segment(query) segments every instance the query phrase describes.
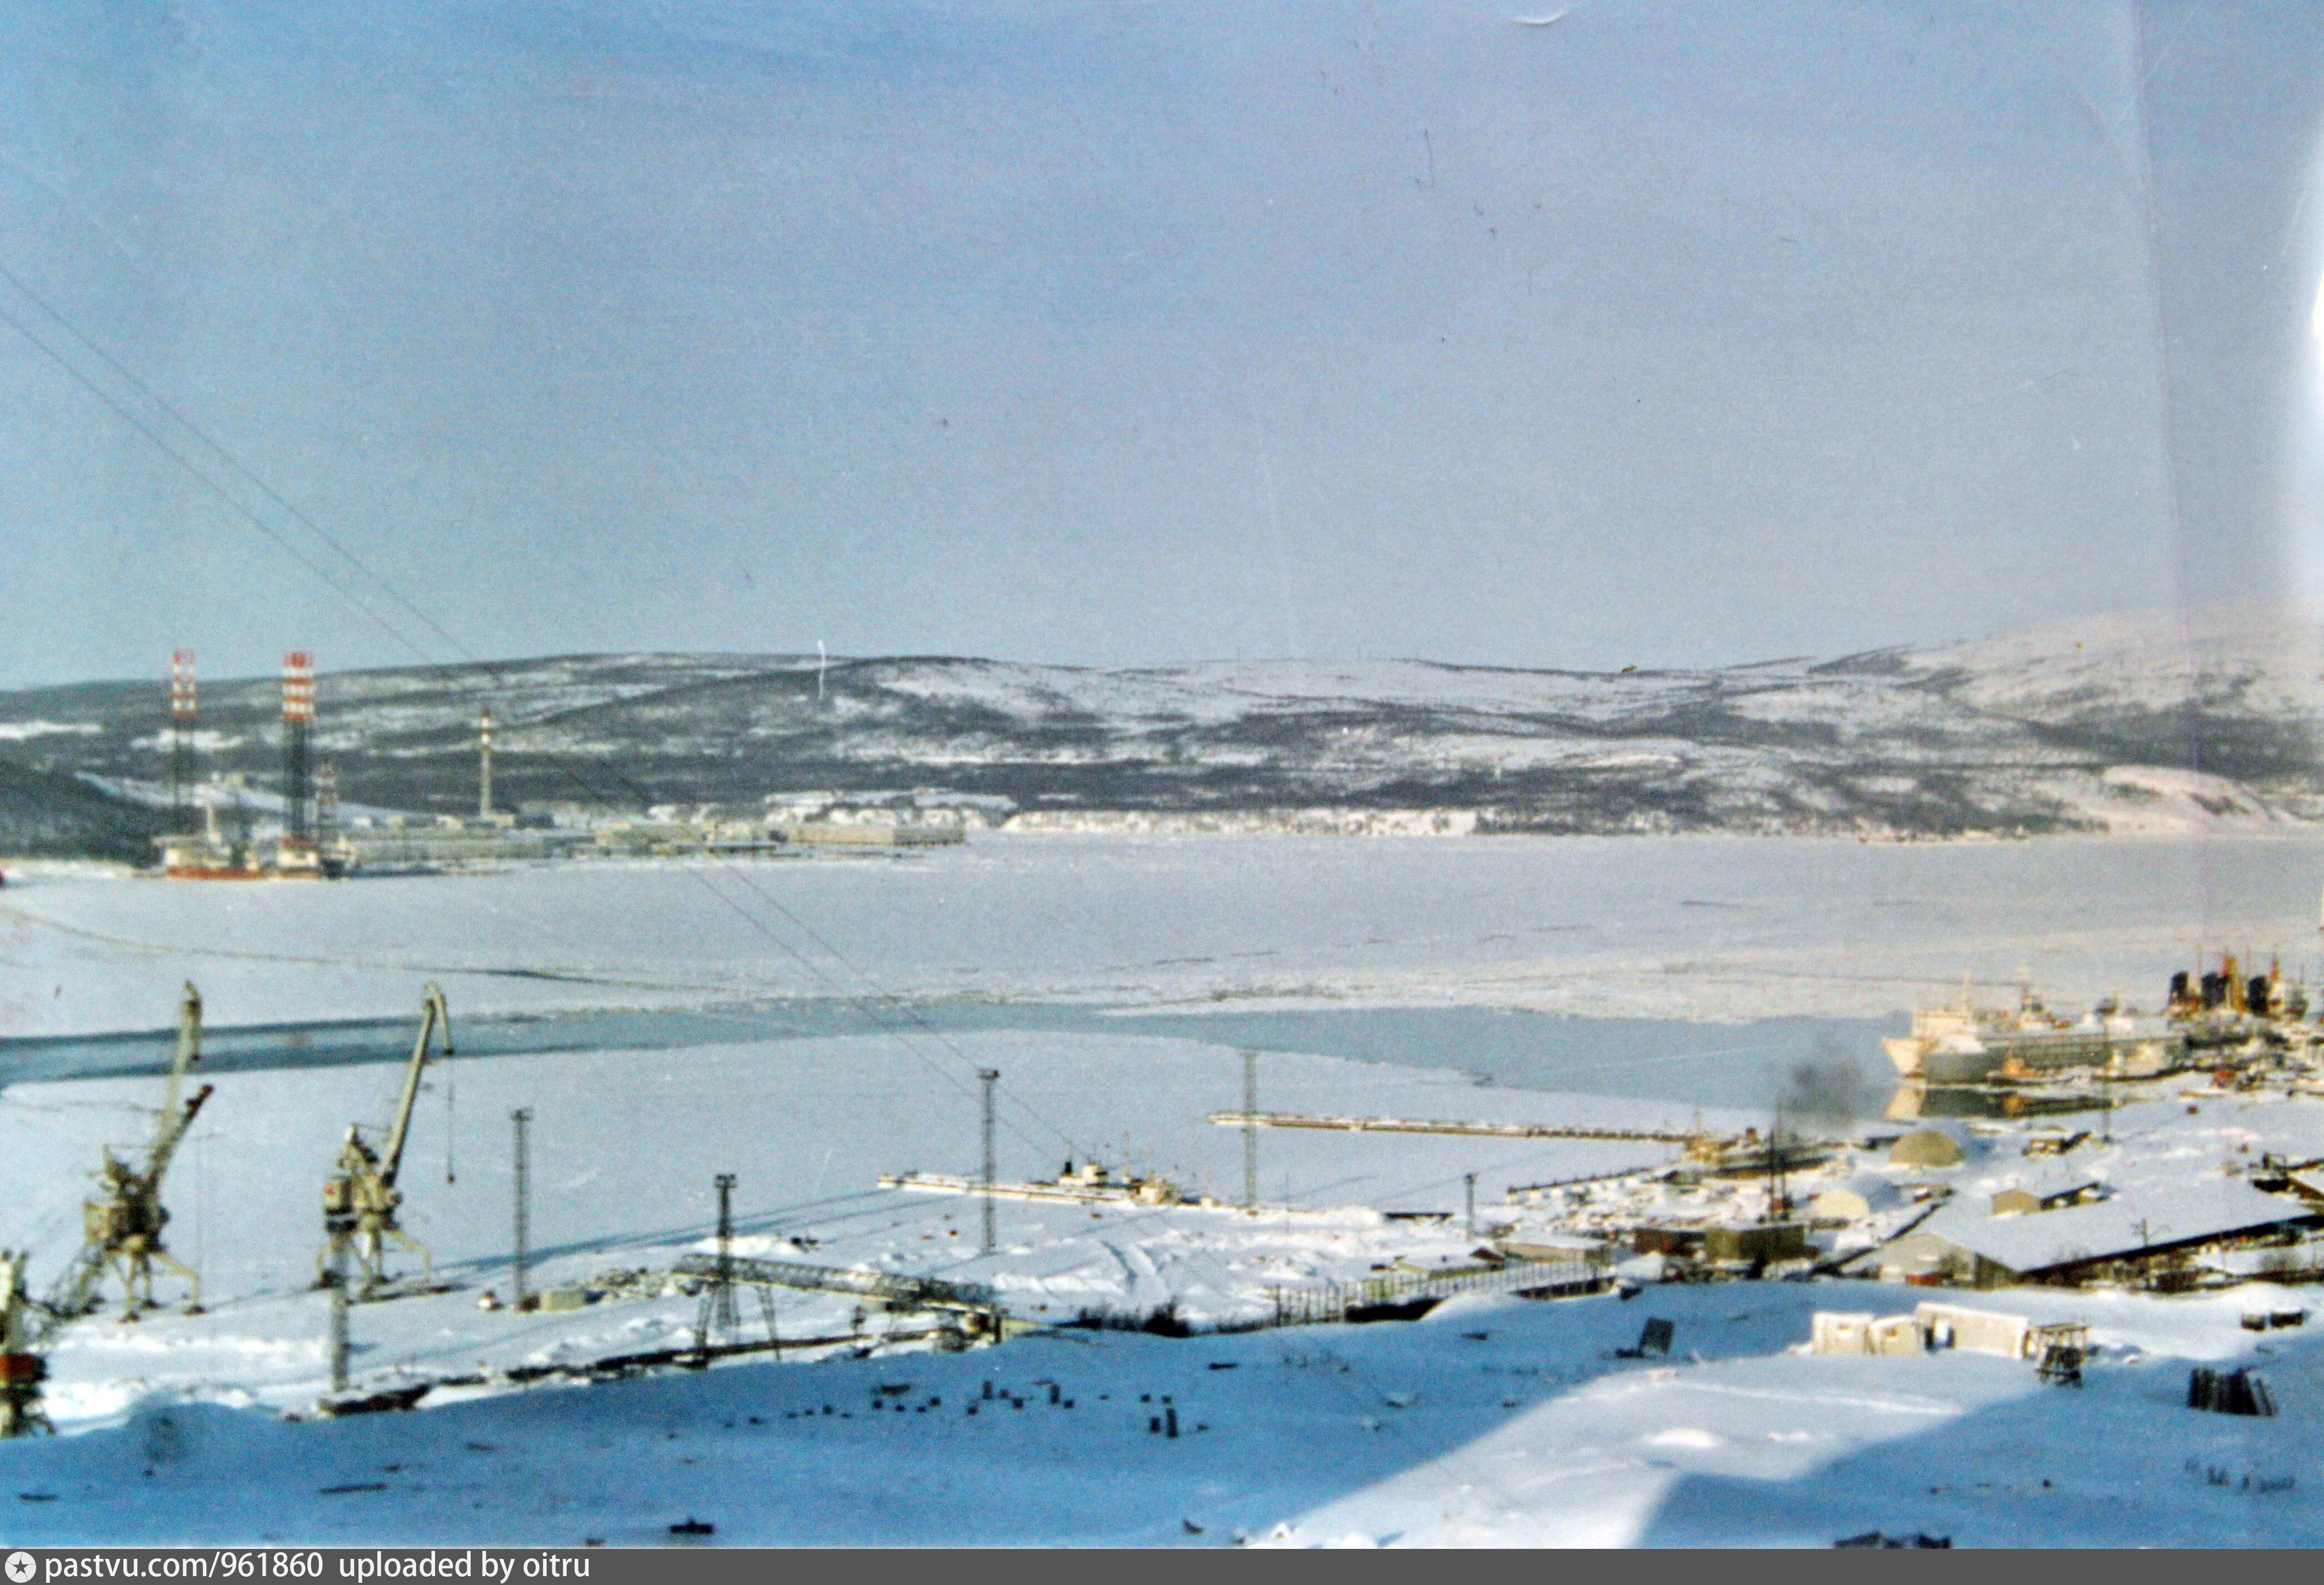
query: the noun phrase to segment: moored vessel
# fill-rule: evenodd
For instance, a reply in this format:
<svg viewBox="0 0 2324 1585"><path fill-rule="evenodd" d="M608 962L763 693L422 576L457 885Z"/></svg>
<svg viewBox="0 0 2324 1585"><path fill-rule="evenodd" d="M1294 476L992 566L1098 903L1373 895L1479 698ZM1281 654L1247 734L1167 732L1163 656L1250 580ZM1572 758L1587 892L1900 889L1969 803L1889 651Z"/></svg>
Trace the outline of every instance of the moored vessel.
<svg viewBox="0 0 2324 1585"><path fill-rule="evenodd" d="M1953 1007L1916 1010L1908 1036L1885 1038L1882 1045L1902 1077L1933 1085L1969 1085L2028 1080L2073 1069L2096 1069L2127 1077L2150 1076L2184 1064L2189 1048L2188 1034L2167 1018L2136 1015L2107 1001L2076 1022L2058 1018L2029 987L2014 1010L1976 1009L1966 995Z"/></svg>

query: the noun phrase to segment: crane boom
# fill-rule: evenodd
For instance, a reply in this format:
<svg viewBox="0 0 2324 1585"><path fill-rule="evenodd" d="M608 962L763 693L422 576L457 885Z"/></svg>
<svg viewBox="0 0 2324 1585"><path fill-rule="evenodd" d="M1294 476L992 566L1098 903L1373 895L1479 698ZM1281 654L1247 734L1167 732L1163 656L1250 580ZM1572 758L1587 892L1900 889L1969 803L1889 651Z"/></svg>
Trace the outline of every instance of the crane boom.
<svg viewBox="0 0 2324 1585"><path fill-rule="evenodd" d="M106 1242L92 1238L84 1246L49 1293L33 1306L39 1313L29 1327L29 1347L40 1349L65 1324L87 1313L115 1250ZM206 1083L182 1109L162 1117L143 1175L134 1184L140 1200L158 1206L159 1188L177 1148L215 1087ZM198 1009L198 998L189 996L189 1001Z"/></svg>
<svg viewBox="0 0 2324 1585"><path fill-rule="evenodd" d="M380 1175L383 1183L392 1188L397 1176L431 1035L440 1028L443 1038L443 1055L447 1058L454 1055L447 1006L441 990L432 982L425 987L421 1017L391 1135L386 1144Z"/></svg>
<svg viewBox="0 0 2324 1585"><path fill-rule="evenodd" d="M166 1120L177 1114L182 1080L188 1069L199 1064L202 1003L198 991L189 981L183 987L177 1045L166 1083L161 1115Z"/></svg>
<svg viewBox="0 0 2324 1585"><path fill-rule="evenodd" d="M158 1196L161 1184L176 1149L204 1104L213 1092L214 1086L206 1083L176 1116L165 1119L149 1156L143 1180L147 1194Z"/></svg>
<svg viewBox="0 0 2324 1585"><path fill-rule="evenodd" d="M199 1313L199 1276L168 1252L162 1237L170 1214L160 1200L161 1186L174 1156L215 1088L207 1083L181 1106L181 1085L188 1070L198 1063L202 1004L195 986L184 983L177 1046L165 1082L164 1101L141 1170L117 1156L112 1147L105 1148L97 1196L83 1203L83 1245L77 1255L42 1300L23 1302L29 1322L18 1322L35 1350L66 1323L88 1313L107 1267L119 1273L127 1294L124 1321L152 1306L152 1267L157 1261L183 1276L193 1290L188 1313Z"/></svg>

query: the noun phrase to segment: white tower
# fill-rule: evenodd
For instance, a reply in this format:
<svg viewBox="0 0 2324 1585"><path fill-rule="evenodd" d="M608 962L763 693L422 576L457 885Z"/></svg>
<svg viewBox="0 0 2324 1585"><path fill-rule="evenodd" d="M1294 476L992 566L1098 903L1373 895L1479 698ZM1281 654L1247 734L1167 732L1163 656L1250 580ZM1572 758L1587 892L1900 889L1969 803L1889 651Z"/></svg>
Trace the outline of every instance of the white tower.
<svg viewBox="0 0 2324 1585"><path fill-rule="evenodd" d="M488 705L481 713L479 729L480 777L479 792L479 816L488 819L493 816L492 769L493 720Z"/></svg>

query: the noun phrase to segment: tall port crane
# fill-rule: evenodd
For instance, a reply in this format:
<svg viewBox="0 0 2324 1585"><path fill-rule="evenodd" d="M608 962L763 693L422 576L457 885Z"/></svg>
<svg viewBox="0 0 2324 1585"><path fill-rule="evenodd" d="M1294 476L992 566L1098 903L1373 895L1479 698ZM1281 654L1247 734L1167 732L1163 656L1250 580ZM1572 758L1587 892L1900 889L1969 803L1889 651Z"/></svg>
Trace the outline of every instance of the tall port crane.
<svg viewBox="0 0 2324 1585"><path fill-rule="evenodd" d="M322 1197L326 1240L318 1251L317 1287L328 1287L345 1279L346 1261L351 1256L361 1275L355 1297L377 1297L388 1283L383 1245L387 1239L420 1254L424 1263L423 1285L432 1278L432 1254L399 1227L396 1214L402 1199L396 1182L430 1041L440 1032L443 1057L455 1055L447 1008L441 990L432 982L425 987L419 1025L394 1120L383 1148L375 1151L364 1138L359 1125L350 1125L331 1175L324 1183Z"/></svg>
<svg viewBox="0 0 2324 1585"><path fill-rule="evenodd" d="M153 1137L141 1167L121 1158L107 1146L99 1179L100 1196L84 1203L84 1245L70 1267L38 1308L46 1313L31 1330L30 1344L36 1347L59 1327L95 1308L98 1286L108 1268L119 1276L124 1293L124 1321L134 1321L146 1309L157 1308L151 1291L155 1261L181 1276L190 1286L188 1313L200 1311L200 1278L163 1247L163 1230L170 1214L160 1200L161 1184L174 1154L215 1087L206 1084L181 1106L180 1096L186 1072L199 1062L202 1003L197 989L189 981L183 989L177 1045Z"/></svg>

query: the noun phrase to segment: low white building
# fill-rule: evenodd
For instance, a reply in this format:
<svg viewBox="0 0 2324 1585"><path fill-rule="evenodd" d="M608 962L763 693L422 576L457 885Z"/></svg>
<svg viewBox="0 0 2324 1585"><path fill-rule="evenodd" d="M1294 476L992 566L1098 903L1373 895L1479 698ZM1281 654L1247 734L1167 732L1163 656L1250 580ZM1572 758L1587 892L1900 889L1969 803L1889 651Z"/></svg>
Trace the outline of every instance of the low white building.
<svg viewBox="0 0 2324 1585"><path fill-rule="evenodd" d="M1812 1317L1810 1351L1816 1354L1913 1355L1931 1350L1954 1349L2012 1359L2032 1358L2037 1330L2025 1316L1938 1303L1922 1303L1912 1313L1877 1316L1870 1313L1816 1312Z"/></svg>

